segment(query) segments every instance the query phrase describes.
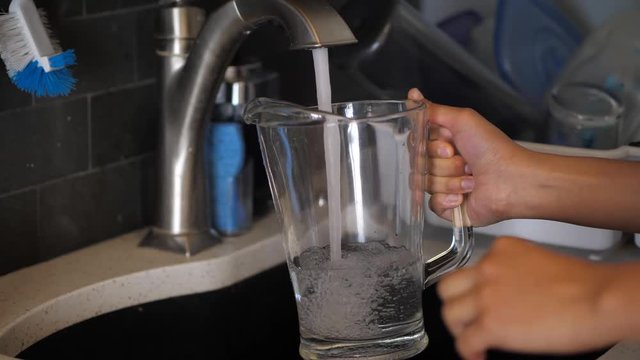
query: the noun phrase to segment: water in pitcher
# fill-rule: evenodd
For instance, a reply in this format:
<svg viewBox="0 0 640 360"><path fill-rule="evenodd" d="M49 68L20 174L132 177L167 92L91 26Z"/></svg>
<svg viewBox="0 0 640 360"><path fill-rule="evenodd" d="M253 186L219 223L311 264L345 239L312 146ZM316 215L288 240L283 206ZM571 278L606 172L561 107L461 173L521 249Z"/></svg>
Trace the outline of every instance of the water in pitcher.
<svg viewBox="0 0 640 360"><path fill-rule="evenodd" d="M423 322L421 308L422 272L422 261L418 255L404 247L391 246L385 242L374 241L362 243L347 243L342 245L342 258L337 261L331 260L329 246L309 248L294 259L291 272L297 303L301 335L303 339L316 342L338 340L360 341L387 338L422 330Z"/></svg>

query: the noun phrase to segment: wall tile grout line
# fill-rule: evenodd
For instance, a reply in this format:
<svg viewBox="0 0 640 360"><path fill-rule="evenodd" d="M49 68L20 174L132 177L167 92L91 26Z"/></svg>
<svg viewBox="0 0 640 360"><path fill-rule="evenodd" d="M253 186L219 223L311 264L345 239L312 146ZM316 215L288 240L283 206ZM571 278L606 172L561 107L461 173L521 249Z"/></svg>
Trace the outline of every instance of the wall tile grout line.
<svg viewBox="0 0 640 360"><path fill-rule="evenodd" d="M8 113L24 111L34 108L48 106L54 103L68 102L85 98L88 96L97 96L125 90L136 89L134 88L142 87L156 83L156 78L144 78L146 79L137 80L133 82L95 91L88 92L75 95L73 93L69 96L61 97L55 100L40 102L36 101L34 96L32 94L32 105L8 109L0 112L2 114L8 114Z"/></svg>
<svg viewBox="0 0 640 360"><path fill-rule="evenodd" d="M7 192L0 195L0 200L7 197L25 192L44 187L63 181L109 170L116 167L125 165L150 158L156 153L153 152L149 152L144 154L136 155L118 162L109 164L89 170L75 173L62 177L43 182L39 184Z"/></svg>
<svg viewBox="0 0 640 360"><path fill-rule="evenodd" d="M87 122L88 150L88 168L90 171L93 167L93 157L92 151L93 153L92 144L92 121L93 123L92 114L92 104L93 96L88 94L87 99Z"/></svg>
<svg viewBox="0 0 640 360"><path fill-rule="evenodd" d="M36 190L42 185L40 184L36 185L26 187L15 190L14 190L1 194L0 195L0 200L9 197L23 193L31 191Z"/></svg>
<svg viewBox="0 0 640 360"><path fill-rule="evenodd" d="M82 95L89 95L93 97L120 91L123 90L128 90L137 88L142 87L156 83L156 78L146 78L148 79L138 80L134 82L106 89L92 92L84 94Z"/></svg>
<svg viewBox="0 0 640 360"><path fill-rule="evenodd" d="M36 194L36 215L35 213L36 221L36 239L40 239L41 235L41 219L40 198L40 190L41 192L40 186L36 186L35 190Z"/></svg>
<svg viewBox="0 0 640 360"><path fill-rule="evenodd" d="M132 55L133 75L134 81L139 81L140 77L138 66L138 52L136 51L138 44L138 34L139 30L140 29L136 28L132 37L132 51L133 57Z"/></svg>
<svg viewBox="0 0 640 360"><path fill-rule="evenodd" d="M160 5L156 4L148 5L143 5L131 7L124 8L115 10L111 10L93 13L87 13L86 6L86 1L83 10L83 15L71 16L66 19L73 20L82 20L102 17L105 16L115 16L129 13L134 12L147 10L160 8Z"/></svg>

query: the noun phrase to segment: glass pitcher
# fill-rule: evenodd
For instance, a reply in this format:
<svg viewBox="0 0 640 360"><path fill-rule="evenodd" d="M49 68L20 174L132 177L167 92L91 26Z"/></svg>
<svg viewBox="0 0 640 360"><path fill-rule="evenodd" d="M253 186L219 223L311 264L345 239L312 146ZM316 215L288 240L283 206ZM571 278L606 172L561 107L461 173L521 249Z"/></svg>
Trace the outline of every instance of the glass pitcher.
<svg viewBox="0 0 640 360"><path fill-rule="evenodd" d="M454 211L452 244L445 252L427 258L421 253L425 198L424 189L428 127L425 104L411 101L364 101L333 104L333 114L260 97L250 103L245 110L245 122L257 125L261 150L277 212L281 221L287 261L296 298L301 339L300 354L304 359L328 359L362 357L378 359L402 359L415 355L426 347L428 340L424 330L422 310L422 290L442 274L465 264L469 258L473 244L472 228L464 225L465 214L461 206Z"/></svg>

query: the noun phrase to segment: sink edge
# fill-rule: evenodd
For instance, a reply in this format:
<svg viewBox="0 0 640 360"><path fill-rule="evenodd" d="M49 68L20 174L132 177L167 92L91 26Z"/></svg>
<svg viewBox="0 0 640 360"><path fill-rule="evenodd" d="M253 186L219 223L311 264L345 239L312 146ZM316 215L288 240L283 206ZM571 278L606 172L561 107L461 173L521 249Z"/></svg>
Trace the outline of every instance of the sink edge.
<svg viewBox="0 0 640 360"><path fill-rule="evenodd" d="M162 266L151 267L123 275L98 280L64 293L55 295L17 311L5 313L0 312L0 342L0 359L10 359L39 340L64 328L93 317L127 307L168 298L220 289L255 275L284 262L285 258L280 232L269 231L273 224L269 224L263 229L258 228L257 234L253 234L252 239L245 240L242 246L232 246L226 250L214 251L205 259L193 258ZM27 282L30 277L18 272L4 276L18 278ZM35 265L30 271L38 274L37 270L46 271L46 266ZM72 257L55 259L53 261L73 261ZM145 233L137 232L135 237L140 240ZM164 252L153 250L161 257L165 256ZM118 242L120 237L105 242ZM0 293L5 290L0 283ZM269 219L269 223L276 219Z"/></svg>

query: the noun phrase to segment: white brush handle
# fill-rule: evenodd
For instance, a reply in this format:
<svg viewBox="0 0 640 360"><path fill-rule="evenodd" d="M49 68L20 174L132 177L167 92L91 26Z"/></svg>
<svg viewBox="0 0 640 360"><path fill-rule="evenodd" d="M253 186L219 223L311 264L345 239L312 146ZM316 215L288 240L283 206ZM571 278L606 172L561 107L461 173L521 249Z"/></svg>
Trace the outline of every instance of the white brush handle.
<svg viewBox="0 0 640 360"><path fill-rule="evenodd" d="M36 59L41 62L41 66L45 67L45 70L49 71L49 64L45 58L55 54L54 48L47 31L43 24L41 17L35 5L32 0L13 0L9 7L9 13L16 14L24 26L25 32L25 40L29 42Z"/></svg>

